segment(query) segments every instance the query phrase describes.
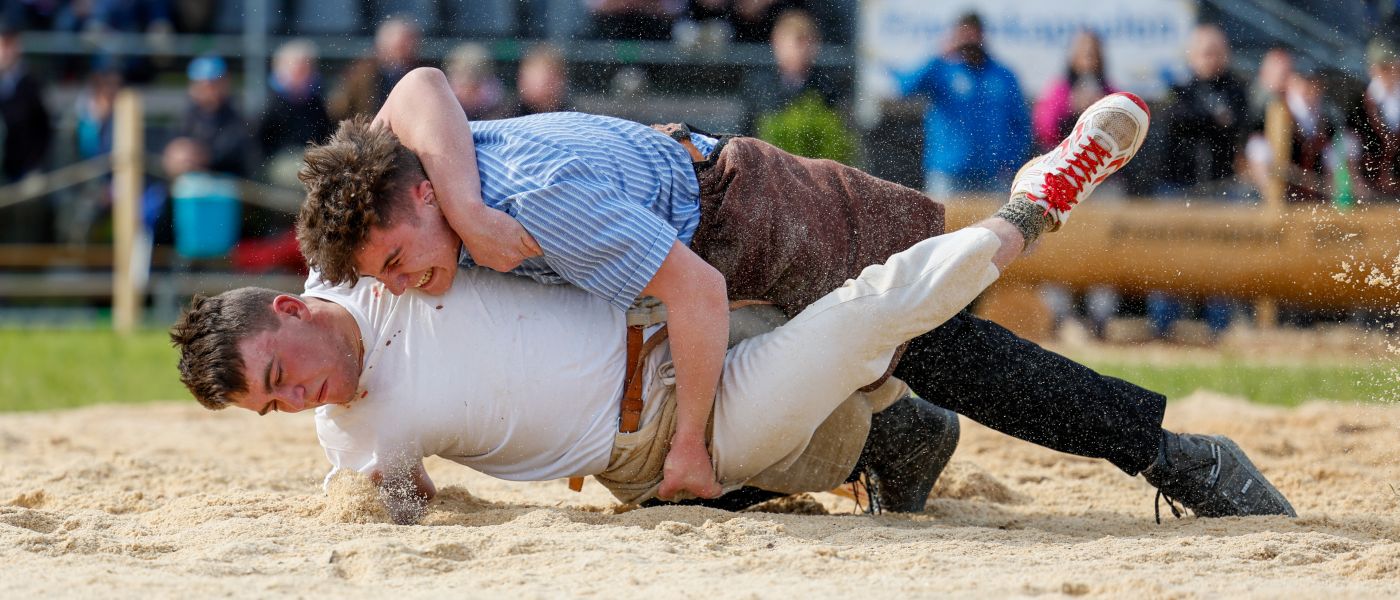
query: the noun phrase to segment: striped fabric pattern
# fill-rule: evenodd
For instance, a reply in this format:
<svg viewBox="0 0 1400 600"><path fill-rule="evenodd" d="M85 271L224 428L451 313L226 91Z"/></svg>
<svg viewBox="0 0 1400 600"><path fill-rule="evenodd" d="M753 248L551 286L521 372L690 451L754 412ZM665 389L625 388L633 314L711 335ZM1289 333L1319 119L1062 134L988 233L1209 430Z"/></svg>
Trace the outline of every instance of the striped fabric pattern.
<svg viewBox="0 0 1400 600"><path fill-rule="evenodd" d="M541 246L545 255L527 260L513 272L549 284L571 283L625 310L649 282L676 241L688 244L699 222L699 188L689 156L681 145L647 126L614 118L578 113L549 113L513 119L472 122L484 203L514 216ZM715 141L699 135L703 153L712 151ZM459 261L464 266L476 265L463 248Z"/></svg>

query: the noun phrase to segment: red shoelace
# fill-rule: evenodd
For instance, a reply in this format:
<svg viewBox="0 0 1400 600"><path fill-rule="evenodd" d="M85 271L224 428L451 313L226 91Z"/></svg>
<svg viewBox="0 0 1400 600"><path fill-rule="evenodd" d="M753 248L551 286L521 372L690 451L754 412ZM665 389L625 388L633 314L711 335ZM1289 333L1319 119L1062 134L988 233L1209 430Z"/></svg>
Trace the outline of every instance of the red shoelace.
<svg viewBox="0 0 1400 600"><path fill-rule="evenodd" d="M1079 173L1073 168L1062 167L1045 174L1044 196L1036 199L1044 200L1052 209L1063 212L1069 210L1077 203L1079 195L1084 185L1094 180L1097 172L1111 156L1110 151L1102 146L1094 136L1085 136L1088 141L1080 146L1079 150L1073 153L1067 161L1071 167L1078 167Z"/></svg>

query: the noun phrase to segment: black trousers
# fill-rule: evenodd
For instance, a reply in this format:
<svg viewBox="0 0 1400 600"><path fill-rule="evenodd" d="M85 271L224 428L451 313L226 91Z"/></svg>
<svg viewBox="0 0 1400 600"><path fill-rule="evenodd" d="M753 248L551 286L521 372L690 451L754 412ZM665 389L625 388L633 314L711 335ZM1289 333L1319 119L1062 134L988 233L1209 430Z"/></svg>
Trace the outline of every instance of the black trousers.
<svg viewBox="0 0 1400 600"><path fill-rule="evenodd" d="M1132 476L1148 467L1158 454L1166 397L1113 377L1105 376L1021 338L993 322L976 317L964 311L936 329L912 340L894 373L924 399L1008 435L1055 450L1086 457L1106 459Z"/></svg>

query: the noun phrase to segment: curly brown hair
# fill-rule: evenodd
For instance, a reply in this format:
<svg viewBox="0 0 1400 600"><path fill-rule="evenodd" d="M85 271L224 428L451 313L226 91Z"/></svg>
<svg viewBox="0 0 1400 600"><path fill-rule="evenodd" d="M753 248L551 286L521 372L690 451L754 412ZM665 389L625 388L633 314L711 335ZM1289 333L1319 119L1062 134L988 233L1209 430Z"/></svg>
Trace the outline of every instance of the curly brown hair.
<svg viewBox="0 0 1400 600"><path fill-rule="evenodd" d="M322 279L334 285L353 283L360 277L355 262L355 252L365 244L371 228L390 226L394 217L413 218L407 202L399 202L408 187L427 177L417 156L400 142L386 127L376 126L364 115L340 122L337 130L325 144L308 146L298 177L306 187L307 197L297 217L297 237L300 249L310 265L318 270Z"/></svg>
<svg viewBox="0 0 1400 600"><path fill-rule="evenodd" d="M214 410L223 409L233 402L230 396L245 393L249 385L243 374L244 364L237 345L248 336L279 328L280 324L271 306L272 302L281 292L264 288L246 287L225 292L213 297L196 296L188 309L170 329L171 344L181 352L178 366L181 380L202 406Z"/></svg>

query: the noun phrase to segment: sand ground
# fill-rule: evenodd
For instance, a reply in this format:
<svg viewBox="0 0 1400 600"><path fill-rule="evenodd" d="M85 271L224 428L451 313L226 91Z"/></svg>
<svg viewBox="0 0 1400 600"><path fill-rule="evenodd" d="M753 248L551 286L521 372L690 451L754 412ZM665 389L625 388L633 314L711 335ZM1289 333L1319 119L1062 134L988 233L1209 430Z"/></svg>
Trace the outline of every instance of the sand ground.
<svg viewBox="0 0 1400 600"><path fill-rule="evenodd" d="M0 415L0 598L198 596L440 597L444 591L472 597L761 597L848 598L1059 596L1168 597L1392 597L1400 588L1400 464L1397 459L1400 407L1311 403L1292 410L1261 407L1203 392L1169 406L1168 425L1176 429L1231 434L1293 502L1301 518L1172 519L1154 524L1152 488L1104 463L1035 448L964 421L964 440L923 515L854 515L852 502L834 494L818 494L783 503L776 512L729 513L697 508L619 510L596 482L577 495L558 482L527 484L500 482L434 458L428 468L442 491L421 526L386 525L359 481L340 480L328 495L319 486L327 465L316 444L310 415L255 416L238 412L210 413L190 403L90 408L65 412Z"/></svg>

